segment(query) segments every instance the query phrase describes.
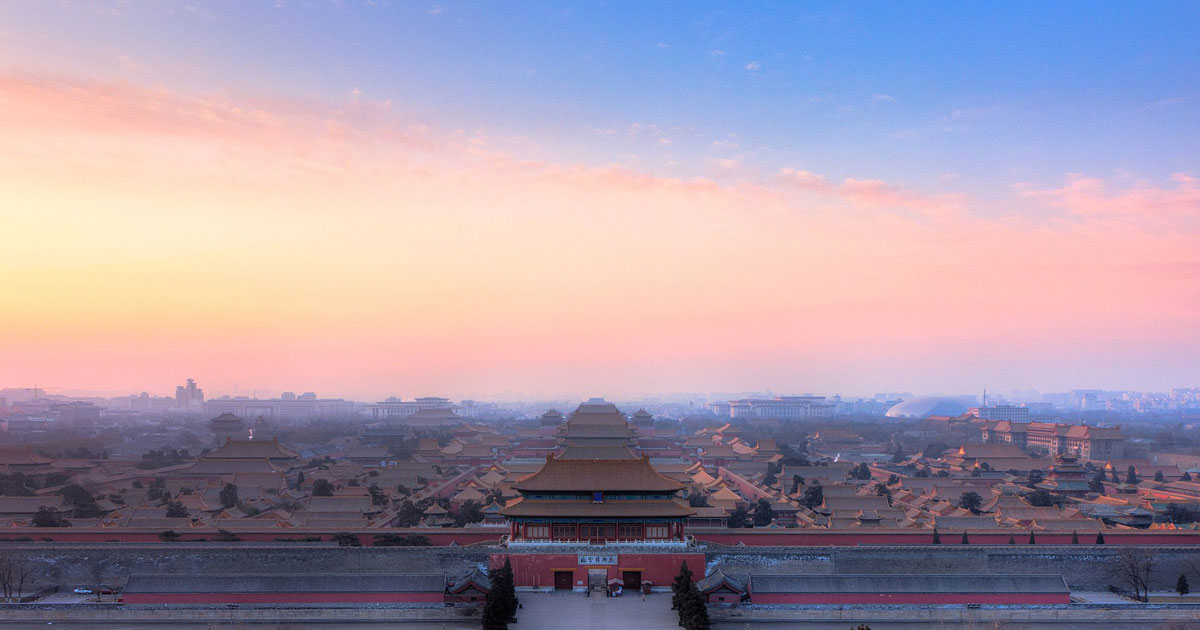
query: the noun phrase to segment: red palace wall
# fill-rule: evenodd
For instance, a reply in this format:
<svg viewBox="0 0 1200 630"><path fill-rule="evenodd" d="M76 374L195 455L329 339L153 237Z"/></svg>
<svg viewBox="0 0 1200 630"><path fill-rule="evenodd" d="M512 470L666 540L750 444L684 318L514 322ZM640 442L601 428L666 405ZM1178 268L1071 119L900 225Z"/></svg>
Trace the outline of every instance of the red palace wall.
<svg viewBox="0 0 1200 630"><path fill-rule="evenodd" d="M214 604L237 603L443 603L445 595L439 592L422 593L129 593L122 596L125 604Z"/></svg>
<svg viewBox="0 0 1200 630"><path fill-rule="evenodd" d="M515 554L491 554L491 566L501 566L508 557L512 562L515 584L520 587L554 588L555 570L571 570L573 574L572 586L577 588L587 585L588 568L607 568L607 579L622 579L623 571L630 570L641 571L643 580L650 580L656 588L670 586L679 571L682 562L686 561L694 576L702 576L705 569L705 555L701 553L675 553L653 554L619 553L616 566L583 566L578 564L578 556L574 554L545 554L539 553Z"/></svg>
<svg viewBox="0 0 1200 630"><path fill-rule="evenodd" d="M882 594L848 593L820 593L758 594L752 593L750 599L753 604L1001 604L1067 604L1071 601L1069 594L1013 593L979 594L900 593Z"/></svg>
<svg viewBox="0 0 1200 630"><path fill-rule="evenodd" d="M767 546L850 546L873 545L931 545L933 534L931 530L913 531L841 532L834 530L778 530L764 531L727 529L719 530L687 530L698 542L709 542L726 545ZM1200 545L1200 531L1162 531L1143 530L1104 531L1105 545ZM1029 532L1025 530L968 532L969 545L1007 545L1011 533L1016 546L1029 544ZM1072 532L1034 530L1035 545L1072 545ZM963 530L938 530L943 546L960 545ZM1078 532L1078 539L1081 546L1095 543L1096 533Z"/></svg>

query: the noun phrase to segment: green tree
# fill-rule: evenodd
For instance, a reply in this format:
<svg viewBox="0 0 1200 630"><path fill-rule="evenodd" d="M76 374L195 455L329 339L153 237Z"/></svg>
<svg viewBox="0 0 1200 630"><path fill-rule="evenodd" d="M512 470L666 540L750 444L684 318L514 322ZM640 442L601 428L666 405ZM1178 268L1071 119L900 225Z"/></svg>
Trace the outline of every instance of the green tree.
<svg viewBox="0 0 1200 630"><path fill-rule="evenodd" d="M1028 474L1028 479L1027 486L1030 488L1034 488L1038 484L1044 482L1044 474L1039 470L1031 470Z"/></svg>
<svg viewBox="0 0 1200 630"><path fill-rule="evenodd" d="M730 515L727 522L728 528L746 528L751 526L750 517L748 512L743 506L738 506Z"/></svg>
<svg viewBox="0 0 1200 630"><path fill-rule="evenodd" d="M219 499L223 508L229 509L235 507L239 501L237 486L231 483L227 483L222 489L219 494Z"/></svg>
<svg viewBox="0 0 1200 630"><path fill-rule="evenodd" d="M355 534L348 532L341 532L333 534L332 539L336 542L338 546L357 547L362 545L361 539Z"/></svg>
<svg viewBox="0 0 1200 630"><path fill-rule="evenodd" d="M685 559L681 564L680 570L672 584L672 610L681 611L682 609L685 595L693 584L693 575ZM680 612L680 625L683 625L682 611Z"/></svg>
<svg viewBox="0 0 1200 630"><path fill-rule="evenodd" d="M1075 545L1079 544L1079 540L1078 535L1076 531L1072 531L1072 537L1071 544Z"/></svg>
<svg viewBox="0 0 1200 630"><path fill-rule="evenodd" d="M1105 544L1104 536L1102 531L1098 531L1096 537L1095 544L1100 545Z"/></svg>
<svg viewBox="0 0 1200 630"><path fill-rule="evenodd" d="M1126 483L1131 485L1139 483L1139 480L1135 466L1131 464L1127 469L1126 474Z"/></svg>
<svg viewBox="0 0 1200 630"><path fill-rule="evenodd" d="M482 612L482 630L508 630L509 624L508 617L504 608L503 596L494 579L492 585L485 598L485 603Z"/></svg>
<svg viewBox="0 0 1200 630"><path fill-rule="evenodd" d="M159 533L158 536L159 540L163 542L173 542L178 540L182 537L178 533L172 530L166 530Z"/></svg>
<svg viewBox="0 0 1200 630"><path fill-rule="evenodd" d="M334 489L331 483L326 479L317 479L312 486L312 496L333 496Z"/></svg>
<svg viewBox="0 0 1200 630"><path fill-rule="evenodd" d="M481 522L484 518L480 505L473 500L468 500L462 504L456 517L455 526L462 527L467 524Z"/></svg>
<svg viewBox="0 0 1200 630"><path fill-rule="evenodd" d="M756 504L753 514L753 525L756 527L764 527L771 524L774 517L774 513L770 503L767 499L759 499Z"/></svg>
<svg viewBox="0 0 1200 630"><path fill-rule="evenodd" d="M680 625L686 630L711 630L711 622L707 610L707 603L704 595L693 582L686 591L682 600L682 607L680 611Z"/></svg>
<svg viewBox="0 0 1200 630"><path fill-rule="evenodd" d="M1180 595L1187 595L1190 591L1189 585L1185 575L1184 574L1180 574L1175 587L1175 591Z"/></svg>
<svg viewBox="0 0 1200 630"><path fill-rule="evenodd" d="M1036 507L1051 507L1054 503L1053 498L1047 490L1043 489L1039 489L1031 493L1026 498L1030 504Z"/></svg>
<svg viewBox="0 0 1200 630"><path fill-rule="evenodd" d="M1193 481L1193 479L1189 472L1185 471L1181 477L1180 480L1185 482L1189 482Z"/></svg>
<svg viewBox="0 0 1200 630"><path fill-rule="evenodd" d="M47 506L40 506L30 521L33 527L51 527L55 528L64 527L70 527L70 523L60 514L55 510Z"/></svg>
<svg viewBox="0 0 1200 630"><path fill-rule="evenodd" d="M962 494L959 499L958 507L971 511L974 514L978 514L982 503L982 498L977 492L969 491Z"/></svg>
<svg viewBox="0 0 1200 630"><path fill-rule="evenodd" d="M961 544L965 545L969 544L968 533L964 530L962 536L960 545Z"/></svg>
<svg viewBox="0 0 1200 630"><path fill-rule="evenodd" d="M509 622L515 622L517 617L517 612L519 608L519 601L515 589L515 579L513 570L511 564L510 558L506 556L504 564L498 572L498 579L501 590L501 601L503 606L503 610L507 615Z"/></svg>
<svg viewBox="0 0 1200 630"><path fill-rule="evenodd" d="M939 545L941 544L941 540L939 532L936 526L933 531L933 535L932 544Z"/></svg>
<svg viewBox="0 0 1200 630"><path fill-rule="evenodd" d="M1036 544L1035 535L1033 530L1030 530L1028 544L1032 545Z"/></svg>
<svg viewBox="0 0 1200 630"><path fill-rule="evenodd" d="M186 518L189 516L189 512L181 502L177 501L174 501L167 504L166 515L167 518Z"/></svg>
<svg viewBox="0 0 1200 630"><path fill-rule="evenodd" d="M419 524L422 517L422 510L409 500L404 500L397 514L396 523L398 527L414 527Z"/></svg>
<svg viewBox="0 0 1200 630"><path fill-rule="evenodd" d="M1105 490L1103 481L1098 477L1093 477L1089 482L1089 492L1093 492L1099 494L1104 494Z"/></svg>
<svg viewBox="0 0 1200 630"><path fill-rule="evenodd" d="M820 484L815 484L815 485L807 487L802 502L806 508L814 509L824 503L823 488Z"/></svg>
<svg viewBox="0 0 1200 630"><path fill-rule="evenodd" d="M804 483L804 479L801 475L797 474L793 474L792 479L792 486L789 494L795 494L798 490L799 486Z"/></svg>
<svg viewBox="0 0 1200 630"><path fill-rule="evenodd" d="M1155 481L1160 483L1165 481L1165 477L1162 471L1159 470L1155 472L1154 479Z"/></svg>

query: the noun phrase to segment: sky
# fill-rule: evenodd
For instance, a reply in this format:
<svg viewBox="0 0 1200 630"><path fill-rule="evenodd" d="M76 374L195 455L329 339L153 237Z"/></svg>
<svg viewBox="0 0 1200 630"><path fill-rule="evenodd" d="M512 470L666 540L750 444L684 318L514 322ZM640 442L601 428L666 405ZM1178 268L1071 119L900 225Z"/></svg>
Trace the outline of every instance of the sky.
<svg viewBox="0 0 1200 630"><path fill-rule="evenodd" d="M355 398L625 396L656 392L757 391L862 395L880 391L947 393L1090 387L1148 390L1200 385L1200 25L1200 3L552 2L52 2L0 2L0 386L165 394L191 376L211 395L285 390Z"/></svg>

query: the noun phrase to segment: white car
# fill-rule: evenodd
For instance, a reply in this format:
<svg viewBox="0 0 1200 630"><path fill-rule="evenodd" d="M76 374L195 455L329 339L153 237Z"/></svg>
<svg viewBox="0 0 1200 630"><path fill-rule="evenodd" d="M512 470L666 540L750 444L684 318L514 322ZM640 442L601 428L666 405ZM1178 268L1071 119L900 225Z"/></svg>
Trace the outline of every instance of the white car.
<svg viewBox="0 0 1200 630"><path fill-rule="evenodd" d="M85 595L89 595L93 594L93 590L85 588L77 588L72 591L76 594Z"/></svg>

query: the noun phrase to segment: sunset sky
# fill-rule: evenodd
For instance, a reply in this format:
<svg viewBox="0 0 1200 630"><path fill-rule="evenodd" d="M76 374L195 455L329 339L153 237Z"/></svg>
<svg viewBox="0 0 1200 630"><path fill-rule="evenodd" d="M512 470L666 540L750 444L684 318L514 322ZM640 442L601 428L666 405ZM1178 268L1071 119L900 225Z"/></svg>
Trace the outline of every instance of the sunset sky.
<svg viewBox="0 0 1200 630"><path fill-rule="evenodd" d="M167 394L190 376L211 396L259 388L358 398L633 395L648 392L762 391L859 395L880 391L947 393L1088 387L1156 390L1200 383L1200 3L609 3L211 2L97 2L0 2L0 386Z"/></svg>

